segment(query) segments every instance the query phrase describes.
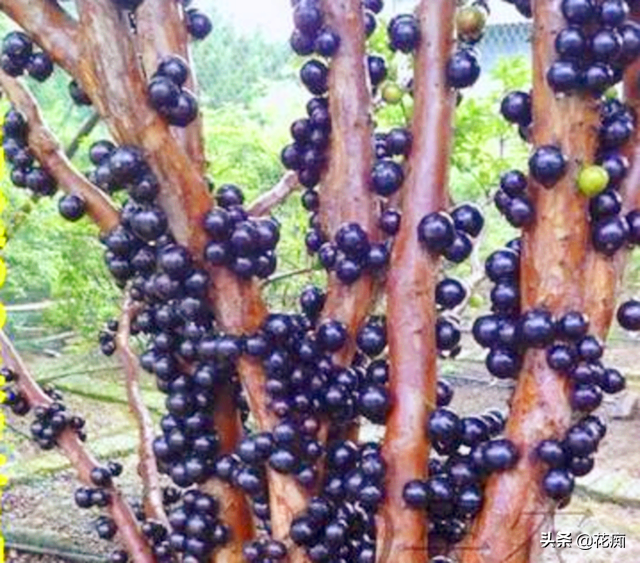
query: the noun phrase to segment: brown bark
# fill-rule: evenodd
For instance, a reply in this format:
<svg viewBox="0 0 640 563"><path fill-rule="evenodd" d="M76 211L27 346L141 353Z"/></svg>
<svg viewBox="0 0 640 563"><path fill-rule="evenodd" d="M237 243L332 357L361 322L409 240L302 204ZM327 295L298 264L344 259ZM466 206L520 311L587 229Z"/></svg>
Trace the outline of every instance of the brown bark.
<svg viewBox="0 0 640 563"><path fill-rule="evenodd" d="M47 19L49 27L60 23L60 33L67 31L65 38L52 32L60 45L68 44L81 52L75 57L58 55L89 95L117 143L137 145L144 150L146 159L159 179L161 186L159 202L167 214L171 230L177 241L189 247L196 261L201 261L206 241L201 219L212 206L208 185L190 157L172 135L169 127L148 104L146 94L146 81L128 20L115 6L111 0L77 0L83 37L75 44L70 44L71 33L80 34L74 22L65 20L62 14L55 13L56 19ZM255 331L267 313L256 282L242 282L225 268L208 268L212 276L210 299L221 327L231 333L238 334ZM222 496L224 519L232 528L232 542L216 555L218 562L240 562L242 542L251 536L253 528L246 500L239 491L210 481L202 489ZM274 502L274 531L282 540L287 536L291 516L301 505L302 494L291 478L270 471L269 479ZM275 422L274 416L267 411L262 367L243 359L239 366L242 381L261 430L269 430ZM232 451L242 432L238 415L231 401L221 398L214 413L215 425L220 434L223 451ZM47 27L40 27L36 11L5 2L0 8L20 24L32 35L52 31ZM156 45L175 45L176 36L168 32Z"/></svg>
<svg viewBox="0 0 640 563"><path fill-rule="evenodd" d="M567 173L550 191L530 180L531 196L536 209L536 222L523 233L523 249L521 259L521 288L523 311L538 306L547 308L557 317L570 310L582 310L592 317L606 307L611 307L609 295L612 290L585 277L590 250L587 201L576 189L575 180L580 164L593 162L599 118L597 101L577 95L556 98L546 82L546 70L555 58L554 41L556 33L565 26L559 0L534 2L533 93L534 145L557 144L568 159ZM540 485L544 467L534 459L533 450L540 441L547 438L561 438L568 427L571 417L568 379L548 368L544 351L530 351L526 355L512 402L505 435L516 444L521 456L515 470L491 476L485 491L485 503L462 553L463 563L527 563L539 548L539 529L553 509L553 504L544 494ZM585 308L588 293L594 310Z"/></svg>
<svg viewBox="0 0 640 563"><path fill-rule="evenodd" d="M0 70L0 85L15 107L27 120L29 127L28 139L31 149L42 165L57 181L61 189L67 193L74 193L82 197L86 203L87 213L103 232L107 232L116 226L119 220L118 212L108 196L88 181L83 175L78 172L66 156L64 151L53 134L47 127L40 112L37 102L26 87L18 80L9 76Z"/></svg>
<svg viewBox="0 0 640 563"><path fill-rule="evenodd" d="M161 186L159 201L168 217L172 233L180 243L188 245L196 257L201 257L206 240L201 224L202 218L211 206L211 199L206 182L189 157L172 135L168 126L161 117L147 104L146 83L136 51L128 21L112 2L103 0L79 0L78 4L83 32L83 56L81 62L80 81L107 125L114 139L120 144L135 144L143 149L148 162L159 179ZM104 41L111 37L117 37L118 41Z"/></svg>
<svg viewBox="0 0 640 563"><path fill-rule="evenodd" d="M198 91L194 66L190 56L189 39L184 18L184 10L180 2L144 2L136 12L136 20L139 50L141 54L144 71L148 79L154 74L161 59L168 55L179 55L188 63L191 69L190 75L185 86L194 92ZM183 147L200 173L204 173L206 165L204 150L203 125L201 116L199 114L195 121L185 128L172 127L172 132L174 136Z"/></svg>
<svg viewBox="0 0 640 563"><path fill-rule="evenodd" d="M168 526L167 516L163 504L163 497L159 473L153 447L154 433L152 420L141 393L139 382L140 367L137 356L131 349L129 340L132 319L135 315L137 308L127 294L123 305L116 337L117 350L122 362L125 379L125 384L129 406L138 427L139 438L138 451L138 473L142 479L145 515Z"/></svg>
<svg viewBox="0 0 640 563"><path fill-rule="evenodd" d="M382 510L385 519L379 519L378 553L401 563L408 563L426 558L427 523L423 513L406 507L401 495L407 481L425 477L430 444L424 427L435 402L437 375L435 286L438 281L440 258L422 249L417 236L417 225L426 214L444 209L447 202L448 174L452 143L452 122L455 105L455 92L446 85L446 65L452 50L455 4L447 0L422 0L418 11L421 33L421 41L415 61L414 84L413 148L408 163L407 177L401 195L403 201L401 229L395 239L387 281L387 300L390 368L390 388L393 405L387 424L383 452L387 465L386 490L387 496ZM386 529L389 523L393 523L392 530Z"/></svg>
<svg viewBox="0 0 640 563"><path fill-rule="evenodd" d="M327 237L332 238L343 223L356 221L367 233L370 240L376 240L376 232L374 195L370 188L370 177L373 160L372 134L373 130L370 87L365 64L364 24L361 3L357 0L325 0L322 4L326 22L340 37L340 47L331 61L329 72L329 109L331 117L331 135L328 159L329 166L323 178L320 193L320 215L322 227ZM374 281L367 273L349 287L337 280L336 275L331 273L323 317L341 321L346 325L350 338L349 343L335 355L334 360L343 365L349 365L355 349L354 336L371 308L374 292Z"/></svg>
<svg viewBox="0 0 640 563"><path fill-rule="evenodd" d="M154 558L147 543L138 528L134 513L120 492L115 486L110 486L109 490L112 499L107 509L117 526L119 535L135 563L154 563ZM13 370L18 376L16 386L26 397L31 407L39 406L48 407L52 402L35 381L5 332L0 330L0 346L2 350L3 364ZM90 478L90 471L101 464L89 453L74 431L67 427L56 440L59 448L76 470L81 481L90 487L94 486Z"/></svg>

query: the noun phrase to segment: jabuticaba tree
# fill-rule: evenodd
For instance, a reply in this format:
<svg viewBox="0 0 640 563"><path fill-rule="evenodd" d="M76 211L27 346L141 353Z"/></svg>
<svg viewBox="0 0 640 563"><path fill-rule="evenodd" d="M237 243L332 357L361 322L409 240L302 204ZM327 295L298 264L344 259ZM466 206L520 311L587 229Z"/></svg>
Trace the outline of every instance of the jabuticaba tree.
<svg viewBox="0 0 640 563"><path fill-rule="evenodd" d="M513 0L514 6L532 21L533 89L507 93L499 110L531 147L527 170L504 170L493 200L499 211L522 234L488 256L484 271L492 284L491 309L473 321L473 337L487 351L486 368L493 377L516 380L508 414L498 409L462 417L449 408L454 389L438 375L437 358L455 358L460 351L459 308L468 297L468 288L442 268L467 260L485 224L475 202L453 202L448 188L451 153L454 115L462 91L475 83L481 71L475 49L491 12L484 1L420 0L414 14L398 14L382 22L382 0L294 0L291 49L303 59L299 77L311 96L291 128L291 143L282 149L283 179L253 202L246 202L241 188L208 178L196 82L188 42L205 40L216 24L187 2L140 0L76 0L73 14L55 0L0 0L0 9L20 27L3 38L0 60L0 88L12 104L3 121L3 148L13 184L33 194L58 198L60 215L71 222L86 216L98 226L108 268L123 293L121 313L98 335L102 353L121 356L126 393L139 430L139 472L144 496L139 504L129 504L118 489L119 463L100 463L89 453L82 415L67 411L59 391L40 388L5 334L1 335L6 404L17 415L32 416L31 433L41 449L60 448L77 470L80 482L74 498L79 509L99 508L96 532L104 539L118 538L110 562L196 562L493 563L535 561L536 533L546 515L570 502L575 479L589 472L607 425L595 412L605 393L618 393L626 384L619 371L602 363L604 340L615 316L625 330L640 331L640 301L615 302L627 255L640 240L640 159L636 122L640 44L640 2L615 0ZM269 311L259 285L276 271L280 226L271 211L301 187L301 204L310 215L305 247L326 271L326 287L305 287L296 312ZM69 75L69 94L76 104L94 106L111 135L89 147L90 171L82 173L66 158L23 78L46 81L56 65ZM368 50L367 36L386 23L390 51L413 62L413 78L404 85L387 79L389 60ZM155 429L138 390L142 371L151 374L166 397L166 412ZM377 130L375 111L411 95L413 116L390 131ZM361 423L384 426L382 443L359 440ZM163 487L162 473L174 483Z"/></svg>

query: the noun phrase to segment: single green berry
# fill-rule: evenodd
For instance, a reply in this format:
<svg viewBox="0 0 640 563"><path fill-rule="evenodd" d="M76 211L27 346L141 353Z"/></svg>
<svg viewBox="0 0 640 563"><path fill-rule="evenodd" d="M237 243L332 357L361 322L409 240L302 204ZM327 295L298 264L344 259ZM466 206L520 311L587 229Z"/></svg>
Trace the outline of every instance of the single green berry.
<svg viewBox="0 0 640 563"><path fill-rule="evenodd" d="M577 181L578 188L585 196L592 197L603 191L609 183L609 176L607 171L603 167L596 165L591 165L582 168L579 173Z"/></svg>
<svg viewBox="0 0 640 563"><path fill-rule="evenodd" d="M381 93L382 97L387 103L392 104L399 104L402 100L404 93L402 89L396 83L392 82L386 82L382 88Z"/></svg>

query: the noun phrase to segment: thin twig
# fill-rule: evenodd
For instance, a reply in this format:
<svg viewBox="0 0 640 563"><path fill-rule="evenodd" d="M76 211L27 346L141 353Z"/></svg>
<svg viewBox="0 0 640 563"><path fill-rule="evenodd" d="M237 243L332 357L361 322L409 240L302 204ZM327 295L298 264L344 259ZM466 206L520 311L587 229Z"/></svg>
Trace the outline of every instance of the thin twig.
<svg viewBox="0 0 640 563"><path fill-rule="evenodd" d="M296 172L290 171L285 173L275 185L269 190L261 195L248 205L247 209L248 213L254 216L262 216L267 215L276 207L280 205L287 200L290 195L299 189L299 184L297 180Z"/></svg>
<svg viewBox="0 0 640 563"><path fill-rule="evenodd" d="M19 80L11 77L0 70L0 86L17 110L23 114L29 125L28 140L31 149L40 162L57 181L62 190L68 193L75 193L82 197L86 204L88 214L103 232L109 231L117 225L119 220L118 213L114 205L108 197L75 169L65 154L57 139L45 124L36 100L25 85Z"/></svg>
<svg viewBox="0 0 640 563"><path fill-rule="evenodd" d="M139 459L138 472L143 482L143 496L145 512L148 516L166 525L168 521L163 505L163 498L156 458L153 449L154 432L152 419L143 399L139 383L139 376L140 368L138 358L132 350L129 343L131 321L136 312L137 308L127 294L123 304L116 337L117 350L122 362L125 379L125 383L129 407L138 425L139 439L138 449Z"/></svg>
<svg viewBox="0 0 640 563"><path fill-rule="evenodd" d="M139 531L134 513L120 492L114 485L108 488L112 498L108 507L108 511L118 527L119 534L133 559L137 563L154 563L154 558L151 553L148 544ZM8 337L4 331L0 331L0 341L3 363L17 374L17 387L25 396L31 407L40 406L47 407L51 405L52 401L37 384ZM74 430L66 428L57 439L57 445L77 471L80 479L88 486L93 486L90 476L91 470L100 465L96 459L88 452Z"/></svg>
<svg viewBox="0 0 640 563"><path fill-rule="evenodd" d="M303 268L291 271L284 272L276 275L271 276L262 283L262 287L264 287L282 280L297 276L311 273L315 271L315 268L309 267L311 268Z"/></svg>
<svg viewBox="0 0 640 563"><path fill-rule="evenodd" d="M421 42L416 56L414 82L413 150L409 158L407 178L401 192L402 204L402 219L400 231L395 239L387 282L387 293L390 375L390 390L393 402L387 425L383 448L387 469L385 509L396 530L391 539L380 519L379 548L387 541L391 542L390 552L394 561L409 563L426 550L427 524L424 515L407 507L402 498L403 488L409 480L423 478L429 454L429 440L424 430L430 409L435 402L437 376L435 287L438 279L440 264L439 256L424 251L418 240L416 228L425 214L442 210L447 205L449 165L452 146L455 93L446 83L446 65L452 51L455 4L449 0L422 0L417 11L421 32Z"/></svg>
<svg viewBox="0 0 640 563"><path fill-rule="evenodd" d="M74 137L68 145L65 151L66 156L70 159L74 157L82 142L94 129L100 120L100 116L98 112L94 110L91 113L83 123L76 133Z"/></svg>

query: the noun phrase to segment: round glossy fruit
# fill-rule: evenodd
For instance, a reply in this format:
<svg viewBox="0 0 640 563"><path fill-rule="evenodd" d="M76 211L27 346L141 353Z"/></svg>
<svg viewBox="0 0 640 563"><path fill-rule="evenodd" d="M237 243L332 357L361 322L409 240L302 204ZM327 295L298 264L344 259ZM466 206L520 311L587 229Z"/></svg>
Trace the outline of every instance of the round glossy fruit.
<svg viewBox="0 0 640 563"><path fill-rule="evenodd" d="M581 84L581 75L578 65L572 61L555 61L549 68L546 75L549 86L557 93L567 93L579 88Z"/></svg>
<svg viewBox="0 0 640 563"><path fill-rule="evenodd" d="M561 30L557 35L555 41L555 48L558 55L561 60L572 60L579 61L584 54L588 46L587 38L581 28L575 26L571 26Z"/></svg>
<svg viewBox="0 0 640 563"><path fill-rule="evenodd" d="M467 289L461 281L455 278L446 278L437 284L435 294L436 303L445 309L453 309L463 302L467 294Z"/></svg>
<svg viewBox="0 0 640 563"><path fill-rule="evenodd" d="M472 237L477 237L480 233L484 225L484 218L478 206L471 203L465 203L455 208L451 214L451 218L453 219L455 228L466 233Z"/></svg>
<svg viewBox="0 0 640 563"><path fill-rule="evenodd" d="M170 55L163 58L158 65L157 75L169 79L178 87L182 87L187 81L189 74L189 65L182 57L175 55Z"/></svg>
<svg viewBox="0 0 640 563"><path fill-rule="evenodd" d="M623 390L626 386L626 381L623 375L617 369L605 369L604 376L600 382L603 392L610 394L614 394Z"/></svg>
<svg viewBox="0 0 640 563"><path fill-rule="evenodd" d="M504 348L492 348L485 359L485 364L489 372L494 376L500 379L505 379L514 378L517 376L521 366L521 357L514 351Z"/></svg>
<svg viewBox="0 0 640 563"><path fill-rule="evenodd" d="M149 101L154 108L161 111L166 111L177 106L180 94L180 87L170 79L164 76L157 76L150 81L148 88Z"/></svg>
<svg viewBox="0 0 640 563"><path fill-rule="evenodd" d="M549 466L551 468L562 468L566 462L566 455L562 444L556 440L544 440L537 445L536 452L538 459Z"/></svg>
<svg viewBox="0 0 640 563"><path fill-rule="evenodd" d="M197 40L201 40L207 37L212 30L212 23L208 16L196 9L191 9L187 11L186 18L186 24L187 30L192 37Z"/></svg>
<svg viewBox="0 0 640 563"><path fill-rule="evenodd" d="M500 187L508 196L512 197L521 196L526 192L527 186L527 178L524 173L518 170L511 170L502 174L500 178Z"/></svg>
<svg viewBox="0 0 640 563"><path fill-rule="evenodd" d="M404 174L401 166L395 161L387 159L377 161L372 170L372 188L377 194L382 196L387 197L396 192L400 187L404 179Z"/></svg>
<svg viewBox="0 0 640 563"><path fill-rule="evenodd" d="M318 54L325 57L330 57L334 55L340 44L340 37L332 30L327 28L320 32L315 41L315 49Z"/></svg>
<svg viewBox="0 0 640 563"><path fill-rule="evenodd" d="M566 170L566 160L560 149L553 145L544 145L537 148L531 156L529 160L529 168L531 176L546 188L552 187L564 174Z"/></svg>
<svg viewBox="0 0 640 563"><path fill-rule="evenodd" d="M558 337L568 340L578 340L586 336L589 328L589 320L586 315L578 311L570 311L560 318L557 324Z"/></svg>
<svg viewBox="0 0 640 563"><path fill-rule="evenodd" d="M76 81L72 80L69 84L69 92L70 96L75 103L80 106L88 106L92 104L91 100L88 95L84 92Z"/></svg>
<svg viewBox="0 0 640 563"><path fill-rule="evenodd" d="M632 299L621 304L617 311L616 318L621 327L630 331L640 331L640 301Z"/></svg>
<svg viewBox="0 0 640 563"><path fill-rule="evenodd" d="M485 271L490 280L495 283L501 280L517 279L519 274L519 257L517 253L510 249L506 248L494 252L488 257L485 263Z"/></svg>
<svg viewBox="0 0 640 563"><path fill-rule="evenodd" d="M393 17L388 26L388 33L392 50L398 50L405 53L413 51L417 46L420 40L420 31L417 19L413 16L408 14L403 14Z"/></svg>
<svg viewBox="0 0 640 563"><path fill-rule="evenodd" d="M403 490L403 499L409 507L417 509L427 509L428 498L427 487L425 482L421 480L414 480L406 483Z"/></svg>
<svg viewBox="0 0 640 563"><path fill-rule="evenodd" d="M417 228L419 241L431 252L440 253L444 252L454 241L455 237L455 227L452 219L448 214L441 212L435 212L427 215L421 220Z"/></svg>
<svg viewBox="0 0 640 563"><path fill-rule="evenodd" d="M531 110L531 96L527 93L520 91L513 91L506 95L501 104L500 111L504 118L511 123L517 124L526 127L530 124L532 119Z"/></svg>
<svg viewBox="0 0 640 563"><path fill-rule="evenodd" d="M43 82L51 76L54 70L54 65L49 55L43 52L33 54L30 58L26 68L30 76L39 82Z"/></svg>
<svg viewBox="0 0 640 563"><path fill-rule="evenodd" d="M318 96L324 94L327 90L328 86L327 82L328 76L328 70L325 64L313 59L306 62L300 70L300 77L302 82L312 94Z"/></svg>
<svg viewBox="0 0 640 563"><path fill-rule="evenodd" d="M597 165L591 165L582 168L578 174L577 185L580 192L589 197L594 197L605 189L609 182L609 175L604 167Z"/></svg>
<svg viewBox="0 0 640 563"><path fill-rule="evenodd" d="M562 469L552 469L543 477L543 488L546 494L553 499L558 501L563 500L571 495L574 487L574 477L568 470Z"/></svg>
<svg viewBox="0 0 640 563"><path fill-rule="evenodd" d="M62 197L59 201L58 205L60 214L66 219L70 221L77 221L85 214L86 206L84 199L75 194L70 194Z"/></svg>
<svg viewBox="0 0 640 563"><path fill-rule="evenodd" d="M519 336L521 343L527 347L544 348L554 341L555 327L551 313L545 310L539 309L534 309L527 312L521 317L518 328Z"/></svg>
<svg viewBox="0 0 640 563"><path fill-rule="evenodd" d="M446 71L448 84L452 87L459 89L468 87L474 84L477 80L480 74L480 66L476 57L470 49L462 49L453 54L447 64Z"/></svg>
<svg viewBox="0 0 640 563"><path fill-rule="evenodd" d="M588 22L594 18L596 14L596 4L591 0L563 0L561 8L564 16L567 22L578 25L582 25Z"/></svg>
<svg viewBox="0 0 640 563"><path fill-rule="evenodd" d="M502 471L510 469L515 466L519 456L518 451L514 444L510 441L505 439L490 440L484 448L483 455L485 466L491 471Z"/></svg>
<svg viewBox="0 0 640 563"><path fill-rule="evenodd" d="M628 225L622 217L616 216L603 218L592 226L592 244L596 250L608 256L612 256L625 244L629 229Z"/></svg>

